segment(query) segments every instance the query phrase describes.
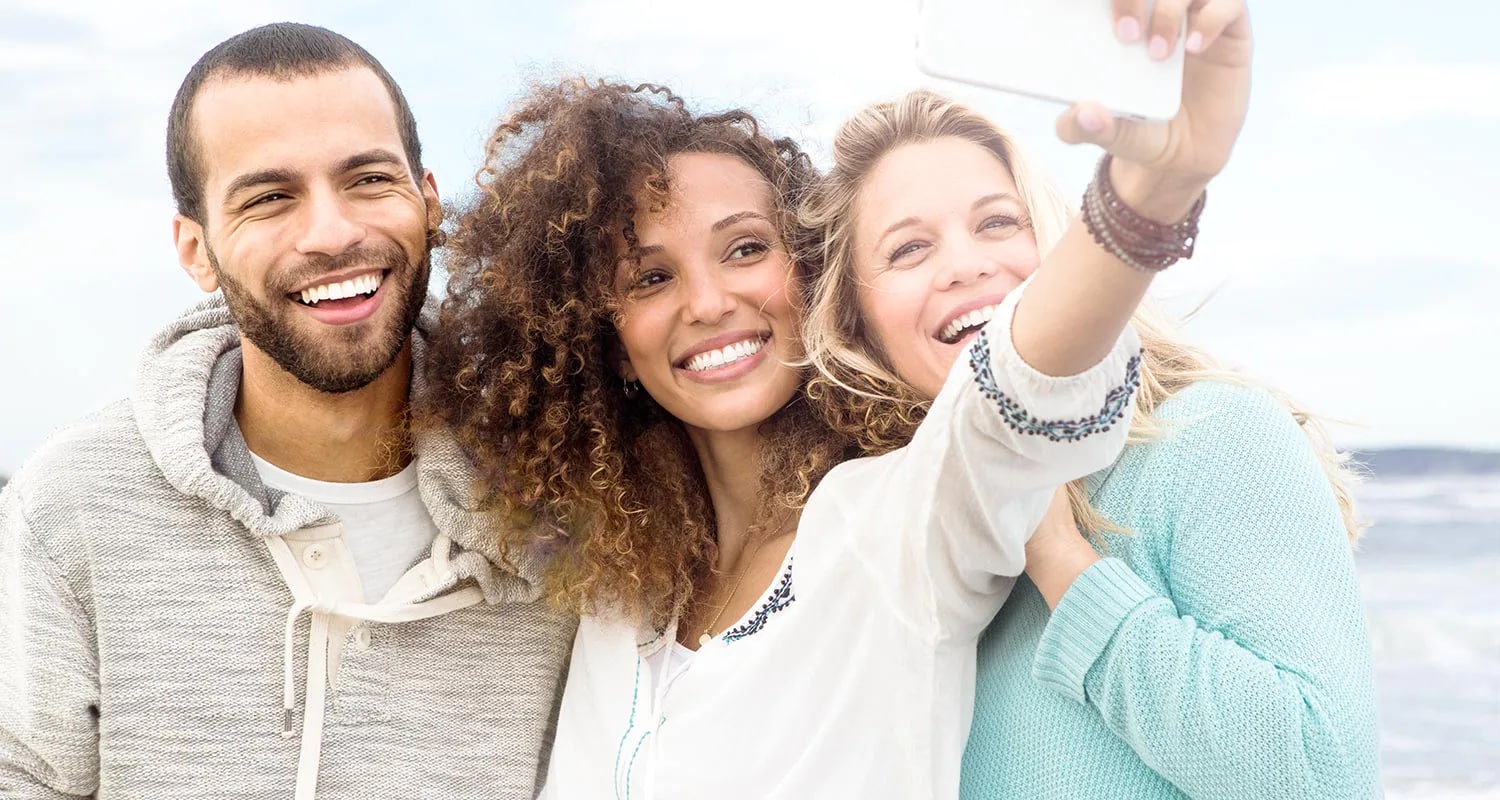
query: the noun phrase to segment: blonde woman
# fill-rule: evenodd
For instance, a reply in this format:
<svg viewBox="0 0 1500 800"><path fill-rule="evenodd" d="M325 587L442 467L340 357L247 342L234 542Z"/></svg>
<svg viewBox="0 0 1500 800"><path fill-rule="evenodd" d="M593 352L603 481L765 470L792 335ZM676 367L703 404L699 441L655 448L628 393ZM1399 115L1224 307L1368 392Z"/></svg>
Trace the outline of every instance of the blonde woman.
<svg viewBox="0 0 1500 800"><path fill-rule="evenodd" d="M1357 534L1342 462L1311 419L1179 341L1146 311L1133 320L1142 340L1141 390L1130 432L1132 442L1110 467L1067 486L1026 548L1026 573L980 643L973 725L964 760L963 796L977 798L1347 798L1379 795L1371 658L1349 545ZM935 94L920 92L866 109L842 126L834 145L835 167L805 207L801 220L814 234L821 268L805 333L810 357L823 374L811 387L833 421L873 456L905 446L935 408L929 401L954 354L989 311L1015 296L1040 263L1089 245L1064 205L1003 131L981 116ZM1113 123L1093 139L1175 147L1158 152L1168 165L1201 143L1177 121L1166 131ZM1224 44L1249 52L1248 27L1242 18L1227 28ZM1233 54L1202 50L1189 56L1189 77L1208 60ZM1057 309L1058 334L1070 321L1065 309Z"/></svg>

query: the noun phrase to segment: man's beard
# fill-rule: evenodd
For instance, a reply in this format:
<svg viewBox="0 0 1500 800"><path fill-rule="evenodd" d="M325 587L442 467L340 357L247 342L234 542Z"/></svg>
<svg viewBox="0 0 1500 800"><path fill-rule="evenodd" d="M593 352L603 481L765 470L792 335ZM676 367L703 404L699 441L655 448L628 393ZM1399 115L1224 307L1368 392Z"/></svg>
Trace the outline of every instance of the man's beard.
<svg viewBox="0 0 1500 800"><path fill-rule="evenodd" d="M425 302L430 269L430 252L424 252L420 262L413 266L400 246L393 244L355 249L335 257L315 256L265 286L268 302L262 303L245 285L223 270L211 248L207 249L208 259L217 276L230 312L244 336L283 369L304 384L323 393L340 394L362 389L384 373L396 361L407 341ZM395 304L399 310L380 331L367 332L365 323L328 327L317 336L298 328L288 295L298 286L323 275L361 265L386 271L380 290L386 293L382 305Z"/></svg>

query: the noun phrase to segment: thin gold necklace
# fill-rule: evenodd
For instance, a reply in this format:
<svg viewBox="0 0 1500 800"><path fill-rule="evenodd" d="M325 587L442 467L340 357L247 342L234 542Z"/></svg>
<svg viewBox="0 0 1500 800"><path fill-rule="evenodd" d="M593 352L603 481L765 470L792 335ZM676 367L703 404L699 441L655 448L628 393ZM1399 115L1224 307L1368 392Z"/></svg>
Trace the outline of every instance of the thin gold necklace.
<svg viewBox="0 0 1500 800"><path fill-rule="evenodd" d="M768 537L764 537L757 542L752 550L745 567L741 571L731 591L715 615L704 628L698 640L699 647L703 647L713 640L711 632L738 591L753 564L753 560Z"/></svg>

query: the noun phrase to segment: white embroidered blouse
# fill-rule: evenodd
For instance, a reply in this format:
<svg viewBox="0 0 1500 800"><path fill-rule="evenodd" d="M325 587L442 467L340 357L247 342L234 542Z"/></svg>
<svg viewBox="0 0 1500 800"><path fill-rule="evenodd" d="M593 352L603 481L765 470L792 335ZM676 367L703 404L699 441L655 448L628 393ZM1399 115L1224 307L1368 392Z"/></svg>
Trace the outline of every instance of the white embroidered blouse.
<svg viewBox="0 0 1500 800"><path fill-rule="evenodd" d="M962 354L910 445L888 455L849 461L830 471L810 498L779 576L746 616L694 654L674 653L676 626L660 632L608 617L584 618L577 635L545 792L547 800L747 800L833 798L954 798L973 705L976 642L1023 570L1023 548L1059 485L1107 466L1123 448L1139 376L1139 343L1128 329L1104 361L1075 377L1047 377L1020 361L1009 336L1016 291Z"/></svg>

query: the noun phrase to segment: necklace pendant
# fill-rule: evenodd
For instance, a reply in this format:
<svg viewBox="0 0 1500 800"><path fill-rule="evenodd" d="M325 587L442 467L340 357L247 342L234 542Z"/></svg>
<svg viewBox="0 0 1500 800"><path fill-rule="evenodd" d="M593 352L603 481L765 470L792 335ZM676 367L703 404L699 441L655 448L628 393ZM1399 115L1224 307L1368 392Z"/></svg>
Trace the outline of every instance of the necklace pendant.
<svg viewBox="0 0 1500 800"><path fill-rule="evenodd" d="M704 633L700 635L698 642L701 647L708 645L712 640L712 638L706 630Z"/></svg>

